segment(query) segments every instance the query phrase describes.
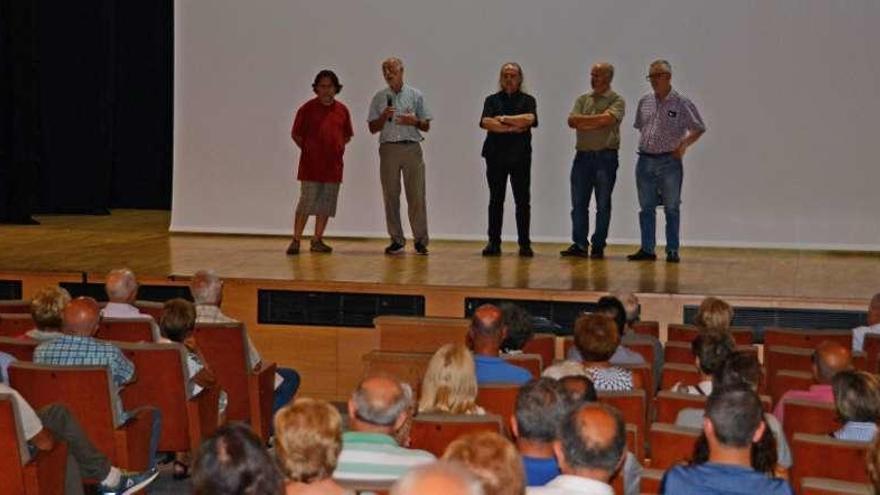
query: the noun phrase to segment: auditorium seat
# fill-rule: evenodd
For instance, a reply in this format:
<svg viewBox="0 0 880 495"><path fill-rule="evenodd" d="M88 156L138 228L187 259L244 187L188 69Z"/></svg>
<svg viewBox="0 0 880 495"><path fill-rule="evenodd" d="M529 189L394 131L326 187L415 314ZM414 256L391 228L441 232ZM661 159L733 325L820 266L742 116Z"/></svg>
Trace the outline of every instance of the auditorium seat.
<svg viewBox="0 0 880 495"><path fill-rule="evenodd" d="M111 379L109 369L105 367L60 367L21 362L15 362L9 366L10 383L27 401L35 410L53 403L63 403L76 418L93 444L109 458L112 464L128 470L143 471L148 467L152 417L152 411L139 411L123 423L115 412L118 405L117 390Z"/></svg>
<svg viewBox="0 0 880 495"><path fill-rule="evenodd" d="M872 486L866 483L858 483L824 478L810 477L806 477L801 479L800 495L875 495Z"/></svg>
<svg viewBox="0 0 880 495"><path fill-rule="evenodd" d="M36 327L30 314L9 314L0 314L0 336L9 337L17 337L21 336L28 331Z"/></svg>
<svg viewBox="0 0 880 495"><path fill-rule="evenodd" d="M672 424L655 422L651 425L649 433L649 441L651 448L651 468L664 470L679 464L688 462L692 457L695 444L701 433L701 429L682 427Z"/></svg>
<svg viewBox="0 0 880 495"><path fill-rule="evenodd" d="M555 335L549 334L534 334L530 340L523 346L522 352L528 354L537 354L542 356L542 366L549 366L555 361L556 343L556 339Z"/></svg>
<svg viewBox="0 0 880 495"><path fill-rule="evenodd" d="M654 399L655 393L653 385L655 383L654 379L653 366L649 364L640 364L636 365L624 364L619 367L630 370L635 375L640 376L642 383L642 387L646 394L646 404L651 404Z"/></svg>
<svg viewBox="0 0 880 495"><path fill-rule="evenodd" d="M644 432L646 431L647 417L647 407L645 390L635 390L631 391L609 392L598 392L598 401L613 406L621 411L625 422L637 426L637 452L633 452L640 460L644 454Z"/></svg>
<svg viewBox="0 0 880 495"><path fill-rule="evenodd" d="M809 477L825 478L858 483L865 483L869 482L865 464L865 458L869 443L843 441L819 434L796 433L790 443L792 452L793 464L790 473L793 487L801 486L801 479ZM786 422L789 417L786 412Z"/></svg>
<svg viewBox="0 0 880 495"><path fill-rule="evenodd" d="M30 306L30 301L18 299L20 300L0 300L0 314L30 314L31 310Z"/></svg>
<svg viewBox="0 0 880 495"><path fill-rule="evenodd" d="M505 429L508 427L510 418L515 415L516 404L516 400L520 386L515 384L487 384L479 386L476 401L478 405L484 408L486 412L500 416L504 422Z"/></svg>
<svg viewBox="0 0 880 495"><path fill-rule="evenodd" d="M644 468L641 475L640 492L641 495L655 495L660 493L660 484L665 473L664 469Z"/></svg>
<svg viewBox="0 0 880 495"><path fill-rule="evenodd" d="M379 336L379 350L385 351L408 352L424 352L433 353L447 343L464 343L470 324L470 320L465 318L421 317L397 316L384 315L376 317L373 321Z"/></svg>
<svg viewBox="0 0 880 495"><path fill-rule="evenodd" d="M272 417L276 363L263 361L257 371L253 370L248 367L245 332L242 323L220 323L204 324L198 323L195 328L194 334L199 347L202 351L208 364L215 374L222 390L226 391L229 399L226 414L228 421L244 421L249 423L253 429L264 441L268 440Z"/></svg>
<svg viewBox="0 0 880 495"><path fill-rule="evenodd" d="M164 308L164 304L160 302L137 300L133 305L142 313L150 316L158 323L163 315Z"/></svg>
<svg viewBox="0 0 880 495"><path fill-rule="evenodd" d="M692 352L690 342L678 341L667 341L664 346L664 364L686 364L693 365L695 362L695 358Z"/></svg>
<svg viewBox="0 0 880 495"><path fill-rule="evenodd" d="M664 365L662 369L661 386L661 390L670 390L675 384L680 382L684 385L695 385L699 383L701 379L700 373L694 364L679 364L673 363Z"/></svg>
<svg viewBox="0 0 880 495"><path fill-rule="evenodd" d="M635 333L654 337L659 339L659 322L655 321L638 321L631 324L631 327Z"/></svg>
<svg viewBox="0 0 880 495"><path fill-rule="evenodd" d="M670 323L667 328L668 333L667 342L672 341L677 341L689 343L699 334L700 330L695 325L685 324L676 324ZM730 332L734 339L737 345L751 345L753 342L753 331L751 327L730 327Z"/></svg>
<svg viewBox="0 0 880 495"><path fill-rule="evenodd" d="M521 367L527 370L532 374L533 378L539 378L543 369L543 360L541 355L528 353L530 354L502 354L501 356L503 359L511 364Z"/></svg>
<svg viewBox="0 0 880 495"><path fill-rule="evenodd" d="M218 425L219 414L218 407L219 389L215 387L203 388L197 396L192 394L193 387L186 366L186 351L182 344L120 343L118 348L134 363L137 373L135 381L126 385L120 393L126 410L131 410L143 406L155 406L162 412L162 432L159 444L159 451L195 453L203 439L211 435Z"/></svg>
<svg viewBox="0 0 880 495"><path fill-rule="evenodd" d="M777 371L770 384L771 396L775 405L787 391L794 390L807 390L816 383L812 372L796 371L782 369Z"/></svg>
<svg viewBox="0 0 880 495"><path fill-rule="evenodd" d="M0 337L0 351L11 355L21 361L32 361L34 352L39 342L28 339L5 337Z"/></svg>
<svg viewBox="0 0 880 495"><path fill-rule="evenodd" d="M674 424L680 410L687 408L704 409L707 398L704 396L664 390L657 393L656 406L656 422Z"/></svg>
<svg viewBox="0 0 880 495"><path fill-rule="evenodd" d="M410 436L411 437L410 448L425 450L432 453L438 457L442 455L448 445L457 438L465 434L483 431L491 431L503 434L504 430L501 416L494 415L463 415L441 414L420 414L413 418Z"/></svg>
<svg viewBox="0 0 880 495"><path fill-rule="evenodd" d="M400 352L373 350L363 356L364 368L364 376L379 374L387 374L395 377L399 380L410 385L417 401L420 394L422 380L433 353L421 352Z"/></svg>
<svg viewBox="0 0 880 495"><path fill-rule="evenodd" d="M29 451L18 411L15 409L12 394L0 394L0 442L3 452L0 456L0 493L7 494L42 495L63 495L64 491L65 470L67 462L67 445L61 441L56 441L50 451L39 451L32 457Z"/></svg>
<svg viewBox="0 0 880 495"><path fill-rule="evenodd" d="M819 344L824 341L833 341L851 349L852 341L852 333L850 330L836 329L806 329L782 327L766 327L764 333L764 346L782 346L799 347L813 349Z"/></svg>
<svg viewBox="0 0 880 495"><path fill-rule="evenodd" d="M637 342L629 342L625 344L625 347L638 354L641 355L647 365L652 365L654 361L654 346L653 342L647 341L641 341ZM653 366L651 366L651 367L653 371Z"/></svg>
<svg viewBox="0 0 880 495"><path fill-rule="evenodd" d="M821 435L828 435L841 427L837 420L837 412L834 404L797 399L783 399L783 405L784 411L783 430L790 443L794 435L798 433L803 433Z"/></svg>
<svg viewBox="0 0 880 495"><path fill-rule="evenodd" d="M866 366L865 370L874 373L880 372L880 366L878 366L878 359L880 359L880 334L869 333L864 336L863 349L866 355Z"/></svg>
<svg viewBox="0 0 880 495"><path fill-rule="evenodd" d="M141 318L102 318L97 332L94 337L103 340L122 342L144 342L148 343L155 342L160 335L154 334L153 327L154 321Z"/></svg>

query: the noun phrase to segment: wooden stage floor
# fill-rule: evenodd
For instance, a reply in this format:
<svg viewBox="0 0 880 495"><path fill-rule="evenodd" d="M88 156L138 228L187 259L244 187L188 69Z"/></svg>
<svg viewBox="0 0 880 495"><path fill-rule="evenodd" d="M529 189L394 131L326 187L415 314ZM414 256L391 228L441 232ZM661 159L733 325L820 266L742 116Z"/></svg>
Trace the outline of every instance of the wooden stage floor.
<svg viewBox="0 0 880 495"><path fill-rule="evenodd" d="M143 276L189 275L201 268L212 268L225 277L253 279L356 282L384 284L590 291L632 290L642 293L799 298L806 300L865 300L880 289L880 253L684 247L681 265L660 262L626 262L625 255L634 251L636 246L613 245L606 250L607 259L600 261L559 257L558 252L566 245L545 243L535 244L536 257L529 259L517 258L515 244L504 244L505 254L499 258L483 258L480 254L483 242L433 241L429 257L417 256L410 249L405 255L384 256L385 239L329 239L335 251L331 256L306 252L294 258L284 254L288 238L260 236L169 234L169 211L114 210L111 216L38 216L41 226L0 226L0 271L65 272L104 273L115 267L127 266Z"/></svg>

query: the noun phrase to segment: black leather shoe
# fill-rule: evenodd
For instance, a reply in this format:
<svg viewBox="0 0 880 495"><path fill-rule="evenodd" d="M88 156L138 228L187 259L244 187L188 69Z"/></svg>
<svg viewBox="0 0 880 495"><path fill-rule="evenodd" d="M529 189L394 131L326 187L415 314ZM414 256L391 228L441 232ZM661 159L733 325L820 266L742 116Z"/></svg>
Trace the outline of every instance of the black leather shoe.
<svg viewBox="0 0 880 495"><path fill-rule="evenodd" d="M671 253L667 253L666 262L669 263L680 263L680 257L678 253L679 252L669 252Z"/></svg>
<svg viewBox="0 0 880 495"><path fill-rule="evenodd" d="M427 248L424 244L417 242L414 245L416 253L420 255L427 255L430 253L429 252Z"/></svg>
<svg viewBox="0 0 880 495"><path fill-rule="evenodd" d="M627 256L628 261L643 261L647 260L650 261L654 261L657 259L656 254L652 253L648 253L640 249L635 253Z"/></svg>
<svg viewBox="0 0 880 495"><path fill-rule="evenodd" d="M534 252L530 246L520 246L518 254L521 257L534 257Z"/></svg>
<svg viewBox="0 0 880 495"><path fill-rule="evenodd" d="M560 255L564 257L581 257L585 258L589 257L589 252L576 244L571 244L566 250L560 251Z"/></svg>
<svg viewBox="0 0 880 495"><path fill-rule="evenodd" d="M397 254L402 252L405 246L402 244L392 241L390 245L385 248L385 254L392 255Z"/></svg>
<svg viewBox="0 0 880 495"><path fill-rule="evenodd" d="M604 259L604 249L601 249L593 248L590 254L590 258L593 259L599 260L600 259Z"/></svg>
<svg viewBox="0 0 880 495"><path fill-rule="evenodd" d="M499 256L501 255L501 249L500 245L489 242L482 251L482 256L488 257Z"/></svg>

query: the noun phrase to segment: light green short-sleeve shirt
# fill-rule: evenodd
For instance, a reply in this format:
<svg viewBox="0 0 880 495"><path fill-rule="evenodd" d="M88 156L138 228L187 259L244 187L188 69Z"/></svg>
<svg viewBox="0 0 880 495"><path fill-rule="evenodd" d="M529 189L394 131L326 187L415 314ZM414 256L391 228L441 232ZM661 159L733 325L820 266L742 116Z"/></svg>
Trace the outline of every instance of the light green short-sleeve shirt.
<svg viewBox="0 0 880 495"><path fill-rule="evenodd" d="M598 151L608 149L620 149L620 124L625 114L625 103L622 97L613 91L609 90L602 94L596 94L592 92L582 95L576 99L574 106L571 112L572 115L599 115L608 112L616 119L615 123L603 128L586 131L577 130L576 151Z"/></svg>

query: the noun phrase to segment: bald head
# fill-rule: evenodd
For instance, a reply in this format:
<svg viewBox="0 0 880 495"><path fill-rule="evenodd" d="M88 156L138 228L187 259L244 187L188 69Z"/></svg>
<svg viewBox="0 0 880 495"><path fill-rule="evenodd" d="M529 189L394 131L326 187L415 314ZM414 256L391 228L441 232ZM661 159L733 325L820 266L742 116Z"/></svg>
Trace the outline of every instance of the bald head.
<svg viewBox="0 0 880 495"><path fill-rule="evenodd" d="M80 297L73 300L64 308L63 315L63 332L70 335L91 336L97 331L100 320L100 309L97 303L94 299L86 297Z"/></svg>
<svg viewBox="0 0 880 495"><path fill-rule="evenodd" d="M852 365L850 349L838 343L829 341L825 341L818 345L814 353L814 374L819 383L829 384L836 373L849 369Z"/></svg>
<svg viewBox="0 0 880 495"><path fill-rule="evenodd" d="M105 289L109 299L111 302L128 303L134 302L136 298L138 286L137 281L133 272L126 268L113 270L107 275L105 283Z"/></svg>
<svg viewBox="0 0 880 495"><path fill-rule="evenodd" d="M412 393L409 387L388 376L373 376L363 380L353 394L349 402L349 415L352 421L351 429L360 431L373 430L391 432L396 431L405 419L412 401Z"/></svg>
<svg viewBox="0 0 880 495"><path fill-rule="evenodd" d="M880 293L876 293L872 298L869 305L867 319L867 323L871 326L875 325L880 324Z"/></svg>
<svg viewBox="0 0 880 495"><path fill-rule="evenodd" d="M455 463L437 462L429 465L411 470L394 485L391 490L391 495L485 495L482 487L478 480L462 467Z"/></svg>
<svg viewBox="0 0 880 495"><path fill-rule="evenodd" d="M499 307L490 304L484 304L476 309L473 315L469 332L469 336L474 352L478 354L498 357L500 346L506 336L506 328L503 323L503 314Z"/></svg>
<svg viewBox="0 0 880 495"><path fill-rule="evenodd" d="M610 88L614 73L614 68L610 63L604 62L600 62L592 65L590 72L590 80L592 89L597 93L602 94L609 90Z"/></svg>
<svg viewBox="0 0 880 495"><path fill-rule="evenodd" d="M610 406L600 403L589 403L571 411L561 426L560 439L554 446L563 473L576 475L607 482L619 467L624 454L626 442L624 421L619 411Z"/></svg>

